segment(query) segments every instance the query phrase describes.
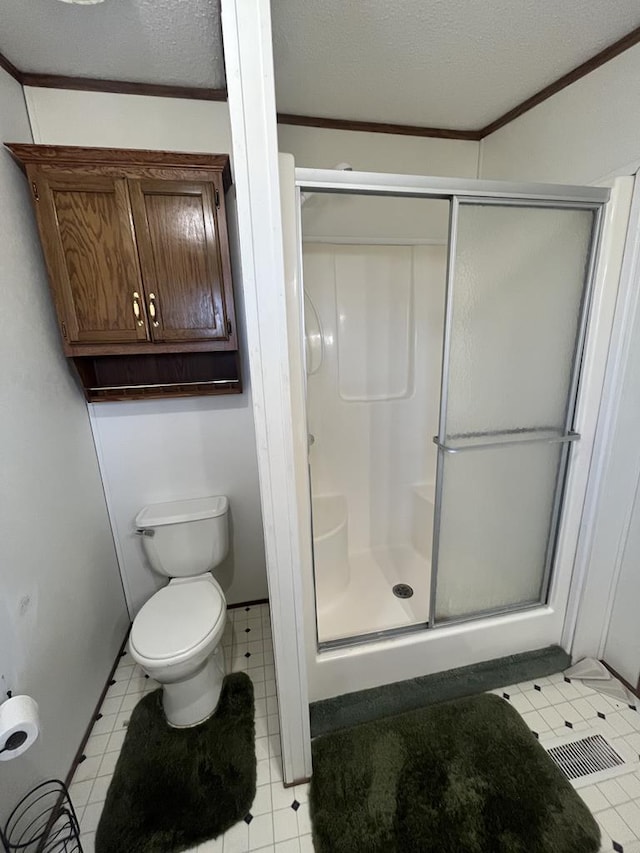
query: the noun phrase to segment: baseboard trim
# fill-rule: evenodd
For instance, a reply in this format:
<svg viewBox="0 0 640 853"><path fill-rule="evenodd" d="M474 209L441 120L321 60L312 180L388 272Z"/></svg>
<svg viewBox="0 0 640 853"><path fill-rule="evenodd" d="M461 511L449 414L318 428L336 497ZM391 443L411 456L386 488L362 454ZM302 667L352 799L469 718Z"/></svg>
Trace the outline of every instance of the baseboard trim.
<svg viewBox="0 0 640 853"><path fill-rule="evenodd" d="M636 698L640 699L640 689L639 691L640 684L634 687L624 678L612 667L604 660L601 660L601 662L611 674L612 676L620 681Z"/></svg>
<svg viewBox="0 0 640 853"><path fill-rule="evenodd" d="M256 606L269 603L268 597L262 599L252 600L228 605L226 609L236 609L245 607Z"/></svg>
<svg viewBox="0 0 640 853"><path fill-rule="evenodd" d="M132 627L130 623L113 665L110 671L100 695L90 721L86 729L83 737L72 763L69 771L64 781L67 788L69 787L78 766L85 758L84 750L103 703L120 660L125 650L126 644Z"/></svg>

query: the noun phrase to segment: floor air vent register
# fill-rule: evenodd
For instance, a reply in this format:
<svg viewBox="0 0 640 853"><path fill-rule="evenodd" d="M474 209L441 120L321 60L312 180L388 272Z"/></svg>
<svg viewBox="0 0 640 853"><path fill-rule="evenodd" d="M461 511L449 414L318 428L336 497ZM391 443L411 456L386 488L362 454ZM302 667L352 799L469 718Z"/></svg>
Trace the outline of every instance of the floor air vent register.
<svg viewBox="0 0 640 853"><path fill-rule="evenodd" d="M567 778L572 781L616 768L625 766L626 762L601 734L595 734L575 741L547 748L548 753Z"/></svg>

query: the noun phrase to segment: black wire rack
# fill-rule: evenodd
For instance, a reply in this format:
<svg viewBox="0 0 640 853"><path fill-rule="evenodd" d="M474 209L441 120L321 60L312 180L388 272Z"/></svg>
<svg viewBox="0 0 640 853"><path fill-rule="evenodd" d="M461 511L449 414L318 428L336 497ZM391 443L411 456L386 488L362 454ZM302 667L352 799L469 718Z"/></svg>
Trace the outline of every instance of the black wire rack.
<svg viewBox="0 0 640 853"><path fill-rule="evenodd" d="M12 853L82 853L79 825L68 791L64 783L58 780L50 780L35 787L22 799L11 813L4 828L4 842L6 849Z"/></svg>

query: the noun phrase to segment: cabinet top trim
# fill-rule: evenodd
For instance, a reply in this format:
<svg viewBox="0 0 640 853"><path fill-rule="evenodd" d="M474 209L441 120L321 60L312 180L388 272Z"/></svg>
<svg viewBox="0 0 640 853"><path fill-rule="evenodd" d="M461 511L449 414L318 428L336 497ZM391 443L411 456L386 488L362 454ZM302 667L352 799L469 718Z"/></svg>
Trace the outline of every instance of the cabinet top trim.
<svg viewBox="0 0 640 853"><path fill-rule="evenodd" d="M222 173L225 190L231 185L229 154L191 153L154 150L46 145L38 145L22 143L5 143L6 147L23 167L28 164L66 166L97 165L131 167L137 166L202 170L214 170Z"/></svg>

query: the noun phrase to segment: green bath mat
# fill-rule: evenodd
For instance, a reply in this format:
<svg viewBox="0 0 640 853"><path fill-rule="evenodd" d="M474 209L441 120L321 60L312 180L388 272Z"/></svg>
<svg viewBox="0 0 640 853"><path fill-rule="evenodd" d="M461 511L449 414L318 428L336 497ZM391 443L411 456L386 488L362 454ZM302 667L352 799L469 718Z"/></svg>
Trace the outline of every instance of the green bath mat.
<svg viewBox="0 0 640 853"><path fill-rule="evenodd" d="M167 726L161 703L161 689L149 694L136 707L132 713L126 736L107 795L95 842L96 853L171 853L184 850L217 836L248 814L256 792L256 770L253 685L245 673L235 673L226 677L219 705L213 717L195 728L177 729Z"/></svg>
<svg viewBox="0 0 640 853"><path fill-rule="evenodd" d="M495 695L480 695L414 711L320 737L313 742L314 773L309 794L316 853L598 853L601 833L586 806L511 706Z"/></svg>

